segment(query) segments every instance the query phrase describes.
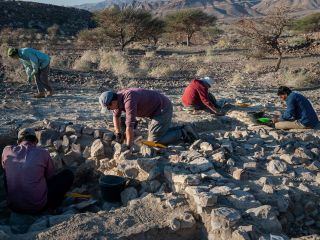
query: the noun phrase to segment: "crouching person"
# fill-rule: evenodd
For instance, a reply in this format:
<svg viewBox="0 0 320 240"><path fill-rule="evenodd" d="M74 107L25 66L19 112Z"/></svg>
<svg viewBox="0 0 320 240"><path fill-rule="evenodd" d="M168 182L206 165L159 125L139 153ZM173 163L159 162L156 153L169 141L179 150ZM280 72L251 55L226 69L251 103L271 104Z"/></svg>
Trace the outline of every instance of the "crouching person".
<svg viewBox="0 0 320 240"><path fill-rule="evenodd" d="M287 108L279 120L278 116L272 119L275 124L275 128L280 129L288 130L289 129L300 129L313 128L317 125L319 121L316 113L310 101L305 97L299 93L293 91L289 88L284 86L280 86L278 90L278 95L282 101L286 101Z"/></svg>
<svg viewBox="0 0 320 240"><path fill-rule="evenodd" d="M214 80L210 77L206 77L199 80L200 79L194 79L187 87L184 91L184 92L181 99L182 100L182 104L188 109L196 111L199 110L204 110L208 112L212 113L218 116L221 116L225 114L221 111L223 105L219 105L215 97L209 92L209 88L214 84Z"/></svg>
<svg viewBox="0 0 320 240"><path fill-rule="evenodd" d="M2 155L2 165L4 169L4 178L9 208L14 211L26 214L36 214L48 208L56 208L62 203L65 194L69 189L73 183L74 175L70 170L65 170L55 175L53 162L47 150L36 146L38 141L34 129L27 128L19 131L18 136L18 145L11 145L4 148Z"/></svg>
<svg viewBox="0 0 320 240"><path fill-rule="evenodd" d="M148 140L166 145L176 143L181 140L194 141L200 137L198 135L189 124L187 125L175 127L171 127L173 108L171 101L164 95L156 91L137 88L129 88L118 92L108 91L101 94L99 98L99 102L102 108L114 111L113 112L113 121L116 135L118 140L121 139L124 133L126 137L126 144L128 149L131 149L134 139L134 127L136 123L136 117L150 118L151 121L148 127ZM125 122L126 129L121 129L120 118L123 111L126 115L126 124Z"/></svg>

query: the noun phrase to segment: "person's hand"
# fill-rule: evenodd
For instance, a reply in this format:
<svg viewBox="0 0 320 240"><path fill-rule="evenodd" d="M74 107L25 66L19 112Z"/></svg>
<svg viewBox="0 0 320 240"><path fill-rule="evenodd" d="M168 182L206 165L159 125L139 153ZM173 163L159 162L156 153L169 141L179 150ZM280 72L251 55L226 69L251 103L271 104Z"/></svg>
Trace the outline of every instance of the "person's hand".
<svg viewBox="0 0 320 240"><path fill-rule="evenodd" d="M123 143L124 139L124 133L123 135L120 131L119 133L116 133L115 136L115 141L121 144Z"/></svg>
<svg viewBox="0 0 320 240"><path fill-rule="evenodd" d="M278 116L274 116L272 119L273 123L275 123L279 122L279 117Z"/></svg>

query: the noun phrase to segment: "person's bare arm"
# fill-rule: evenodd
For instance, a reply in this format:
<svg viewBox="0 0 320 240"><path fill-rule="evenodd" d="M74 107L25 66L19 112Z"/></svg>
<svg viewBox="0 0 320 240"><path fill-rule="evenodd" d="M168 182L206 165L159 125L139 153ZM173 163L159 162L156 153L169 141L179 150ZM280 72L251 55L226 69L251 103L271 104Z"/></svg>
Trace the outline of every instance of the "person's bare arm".
<svg viewBox="0 0 320 240"><path fill-rule="evenodd" d="M127 127L126 130L126 143L128 147L131 147L133 145L134 135L134 131L133 127Z"/></svg>
<svg viewBox="0 0 320 240"><path fill-rule="evenodd" d="M113 122L116 135L117 133L121 133L120 119L121 118L114 115L113 116Z"/></svg>

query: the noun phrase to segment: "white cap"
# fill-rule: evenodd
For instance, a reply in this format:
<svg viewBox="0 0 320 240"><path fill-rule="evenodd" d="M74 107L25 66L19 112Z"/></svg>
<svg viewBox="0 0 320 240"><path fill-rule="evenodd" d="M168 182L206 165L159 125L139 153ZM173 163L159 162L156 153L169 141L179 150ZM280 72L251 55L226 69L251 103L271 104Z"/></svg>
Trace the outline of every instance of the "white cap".
<svg viewBox="0 0 320 240"><path fill-rule="evenodd" d="M210 77L207 76L200 79L200 80L206 83L211 87L214 83L215 81Z"/></svg>

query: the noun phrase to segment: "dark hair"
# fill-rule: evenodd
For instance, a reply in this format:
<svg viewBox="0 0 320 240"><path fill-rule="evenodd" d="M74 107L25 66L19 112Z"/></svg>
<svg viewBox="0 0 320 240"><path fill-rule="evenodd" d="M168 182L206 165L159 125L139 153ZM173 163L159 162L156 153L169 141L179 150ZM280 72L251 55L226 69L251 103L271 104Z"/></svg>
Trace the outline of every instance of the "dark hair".
<svg viewBox="0 0 320 240"><path fill-rule="evenodd" d="M118 97L117 93L113 93L112 100L111 101L117 100L118 98Z"/></svg>
<svg viewBox="0 0 320 240"><path fill-rule="evenodd" d="M280 86L278 89L277 95L279 96L280 95L288 95L293 91L291 89L285 86Z"/></svg>
<svg viewBox="0 0 320 240"><path fill-rule="evenodd" d="M34 143L38 143L38 140L36 136L29 135L28 137L28 135L23 137L19 139L18 138L18 142L19 144L24 141L32 142Z"/></svg>

